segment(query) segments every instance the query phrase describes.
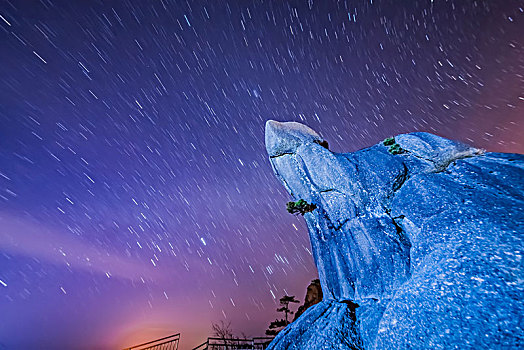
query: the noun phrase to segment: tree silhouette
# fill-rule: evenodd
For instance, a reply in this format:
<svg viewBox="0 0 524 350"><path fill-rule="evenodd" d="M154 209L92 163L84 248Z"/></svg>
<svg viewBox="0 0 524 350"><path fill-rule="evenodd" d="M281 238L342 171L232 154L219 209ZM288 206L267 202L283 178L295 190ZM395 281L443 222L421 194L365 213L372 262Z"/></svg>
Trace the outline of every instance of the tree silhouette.
<svg viewBox="0 0 524 350"><path fill-rule="evenodd" d="M226 323L222 320L221 319L220 323L213 323L212 326L213 335L220 339L224 342L225 348L226 350L229 349L229 344L233 338L233 332L231 328L231 322Z"/></svg>
<svg viewBox="0 0 524 350"><path fill-rule="evenodd" d="M289 303L299 303L299 301L295 299L295 296L290 296L286 295L280 299L280 303L281 307L276 310L279 312L283 312L285 313L285 317L286 325L289 324L288 318L288 314L293 314L294 312L289 309Z"/></svg>
<svg viewBox="0 0 524 350"><path fill-rule="evenodd" d="M270 336L274 336L284 327L288 324L290 323L285 321L287 320L282 319L280 320L276 319L276 320L271 322L268 328L265 333Z"/></svg>
<svg viewBox="0 0 524 350"><path fill-rule="evenodd" d="M270 323L269 328L265 333L268 335L273 336L277 334L281 329L289 324L288 315L295 313L289 309L289 303L299 303L299 301L295 299L295 296L290 296L286 295L279 300L281 307L276 310L279 312L283 312L285 315L285 319L276 320Z"/></svg>

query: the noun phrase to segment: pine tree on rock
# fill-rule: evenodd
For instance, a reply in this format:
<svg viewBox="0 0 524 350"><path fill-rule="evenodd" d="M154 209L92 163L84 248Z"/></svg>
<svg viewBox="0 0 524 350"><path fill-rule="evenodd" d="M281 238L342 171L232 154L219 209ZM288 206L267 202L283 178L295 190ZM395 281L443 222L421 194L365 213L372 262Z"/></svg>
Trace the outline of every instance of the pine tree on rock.
<svg viewBox="0 0 524 350"><path fill-rule="evenodd" d="M289 309L289 303L299 303L299 301L295 299L295 296L290 296L286 295L280 299L280 303L281 307L276 310L279 312L284 312L285 316L286 325L289 324L288 318L288 314L293 314L294 312Z"/></svg>
<svg viewBox="0 0 524 350"><path fill-rule="evenodd" d="M266 332L266 335L274 336L277 334L285 327L290 323L288 319L288 315L295 313L289 309L289 303L300 303L294 296L290 296L286 295L279 300L281 307L277 309L278 312L282 312L285 314L285 318L279 320L277 319L270 323L269 328Z"/></svg>

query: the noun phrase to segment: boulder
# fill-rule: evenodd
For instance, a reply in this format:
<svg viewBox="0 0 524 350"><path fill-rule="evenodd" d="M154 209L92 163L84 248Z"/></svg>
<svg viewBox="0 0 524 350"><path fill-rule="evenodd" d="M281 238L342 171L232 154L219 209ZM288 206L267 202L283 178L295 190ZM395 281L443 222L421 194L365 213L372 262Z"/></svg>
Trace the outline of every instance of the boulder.
<svg viewBox="0 0 524 350"><path fill-rule="evenodd" d="M524 223L524 155L491 153L434 135L420 132L405 134L353 153L335 153L330 151L322 137L307 126L294 122L286 123L267 121L265 143L274 172L295 201L302 199L316 206L315 210L304 214L323 293L324 300L310 308L276 337L268 349L393 349L518 348L523 345L523 268L522 264Z"/></svg>

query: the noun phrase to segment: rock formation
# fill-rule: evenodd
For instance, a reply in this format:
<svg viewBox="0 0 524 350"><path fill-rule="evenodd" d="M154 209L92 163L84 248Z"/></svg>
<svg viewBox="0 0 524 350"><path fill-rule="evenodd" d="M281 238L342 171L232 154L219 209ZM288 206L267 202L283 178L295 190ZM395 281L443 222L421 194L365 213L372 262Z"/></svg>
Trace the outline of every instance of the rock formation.
<svg viewBox="0 0 524 350"><path fill-rule="evenodd" d="M310 308L276 337L268 349L390 349L519 348L523 344L523 270L522 265L524 222L524 156L517 154L487 153L475 148L426 133L402 134L371 147L353 153L339 154L330 152L324 139L309 127L295 122L283 123L268 121L266 125L266 146L273 170L295 201L301 199L316 206L315 210L305 213L313 253L325 300Z"/></svg>
<svg viewBox="0 0 524 350"><path fill-rule="evenodd" d="M304 304L299 307L295 313L294 322L301 315L310 307L322 301L323 296L319 278L311 281L311 282L307 288L306 295L305 294Z"/></svg>

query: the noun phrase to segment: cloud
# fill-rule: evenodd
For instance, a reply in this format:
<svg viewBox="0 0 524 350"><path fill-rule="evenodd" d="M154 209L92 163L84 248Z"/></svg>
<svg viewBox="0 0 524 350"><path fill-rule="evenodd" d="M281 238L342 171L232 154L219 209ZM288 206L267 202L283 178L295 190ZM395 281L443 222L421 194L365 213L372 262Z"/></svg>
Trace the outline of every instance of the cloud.
<svg viewBox="0 0 524 350"><path fill-rule="evenodd" d="M55 265L66 265L73 269L79 269L130 280L138 280L142 278L158 282L164 278L159 268L155 267L150 263L140 261L136 258L125 256L92 245L83 237L38 223L30 219L21 218L0 212L0 251L14 255L31 257Z"/></svg>

